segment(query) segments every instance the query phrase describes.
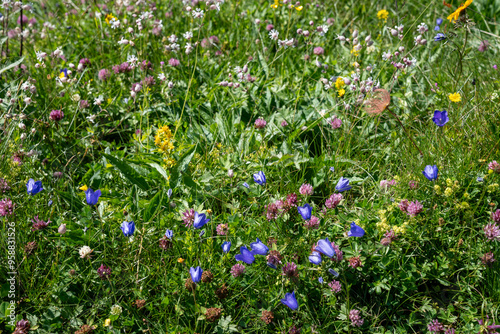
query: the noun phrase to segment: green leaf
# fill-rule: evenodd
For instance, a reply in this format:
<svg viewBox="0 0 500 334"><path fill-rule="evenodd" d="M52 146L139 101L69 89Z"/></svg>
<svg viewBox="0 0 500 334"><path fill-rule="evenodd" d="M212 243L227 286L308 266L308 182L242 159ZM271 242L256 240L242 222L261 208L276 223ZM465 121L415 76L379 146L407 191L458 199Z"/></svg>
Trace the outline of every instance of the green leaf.
<svg viewBox="0 0 500 334"><path fill-rule="evenodd" d="M8 37L3 37L5 38L1 38L0 41L0 48L5 42L6 40L7 42Z"/></svg>
<svg viewBox="0 0 500 334"><path fill-rule="evenodd" d="M138 186L140 188L145 191L151 189L145 179L128 164L122 160L115 157L111 155L103 153L103 155L108 159L110 163L117 167L126 179L133 184Z"/></svg>
<svg viewBox="0 0 500 334"><path fill-rule="evenodd" d="M153 163L149 163L149 165L157 170L165 179L165 180L169 181L169 178L167 173L163 167L157 163L151 162Z"/></svg>
<svg viewBox="0 0 500 334"><path fill-rule="evenodd" d="M170 187L173 189L177 187L181 178L180 177L180 176L187 168L196 151L197 145L195 145L185 152L185 154L181 157L176 165L172 170L172 174L170 182Z"/></svg>
<svg viewBox="0 0 500 334"><path fill-rule="evenodd" d="M264 57L260 51L258 54L260 63L261 63L262 68L264 71L266 75L266 79L268 78L269 74L269 70L268 65Z"/></svg>
<svg viewBox="0 0 500 334"><path fill-rule="evenodd" d="M148 222L153 218L155 214L158 210L163 196L163 191L159 191L152 199L147 207L144 211L143 217L144 221L144 222Z"/></svg>
<svg viewBox="0 0 500 334"><path fill-rule="evenodd" d="M17 66L23 62L24 58L24 56L18 60L12 63L11 63L5 67L1 68L0 70L0 74L16 66Z"/></svg>

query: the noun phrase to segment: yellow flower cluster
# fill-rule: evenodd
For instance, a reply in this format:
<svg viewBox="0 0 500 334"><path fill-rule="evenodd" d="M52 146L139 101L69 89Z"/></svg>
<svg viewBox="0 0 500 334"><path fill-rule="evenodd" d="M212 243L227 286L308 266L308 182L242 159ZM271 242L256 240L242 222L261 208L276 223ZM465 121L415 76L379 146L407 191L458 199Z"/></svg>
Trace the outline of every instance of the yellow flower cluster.
<svg viewBox="0 0 500 334"><path fill-rule="evenodd" d="M280 6L282 6L282 4L280 4L279 0L274 0L274 4L273 5L272 3L270 7L274 9L276 9Z"/></svg>
<svg viewBox="0 0 500 334"><path fill-rule="evenodd" d="M342 77L339 76L336 80L335 84L334 84L337 91L339 95L339 97L342 97L345 93L345 89L343 88L345 85L345 83Z"/></svg>
<svg viewBox="0 0 500 334"><path fill-rule="evenodd" d="M499 185L498 183L495 183L490 185L489 184L487 192L490 193L495 192L497 189L498 191Z"/></svg>
<svg viewBox="0 0 500 334"><path fill-rule="evenodd" d="M472 0L467 0L464 4L458 7L457 10L448 16L447 19L452 23L456 21L459 17L462 12L463 11L474 1Z"/></svg>
<svg viewBox="0 0 500 334"><path fill-rule="evenodd" d="M380 221L376 223L376 228L380 231L378 232L384 233L392 229L397 234L405 234L407 230L409 223L408 221L402 222L404 223L400 226L396 225L392 225L392 226L388 223L387 216L388 213L392 213L398 206L398 205L397 201L395 201L385 210L379 210L378 213L380 220Z"/></svg>
<svg viewBox="0 0 500 334"><path fill-rule="evenodd" d="M387 10L383 9L377 12L377 18L380 20L387 20L388 16L389 16L389 12Z"/></svg>
<svg viewBox="0 0 500 334"><path fill-rule="evenodd" d="M175 161L172 157L173 152L174 148L173 141L173 136L171 131L166 124L157 130L155 138L155 144L157 148L158 146L158 151L164 155L164 162L166 167L168 168L172 167L175 163Z"/></svg>

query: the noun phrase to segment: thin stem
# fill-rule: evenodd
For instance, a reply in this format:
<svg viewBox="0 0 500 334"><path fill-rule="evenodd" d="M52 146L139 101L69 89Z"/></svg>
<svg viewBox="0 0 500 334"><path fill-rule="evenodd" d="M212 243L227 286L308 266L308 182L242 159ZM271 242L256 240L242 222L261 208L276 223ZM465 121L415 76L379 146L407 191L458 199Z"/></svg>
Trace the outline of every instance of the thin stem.
<svg viewBox="0 0 500 334"><path fill-rule="evenodd" d="M406 133L408 137L419 152L422 157L423 155L423 154L419 147L416 144L409 133L406 129L401 121L398 116L391 111L387 108L386 110L390 113L396 118L403 129Z"/></svg>

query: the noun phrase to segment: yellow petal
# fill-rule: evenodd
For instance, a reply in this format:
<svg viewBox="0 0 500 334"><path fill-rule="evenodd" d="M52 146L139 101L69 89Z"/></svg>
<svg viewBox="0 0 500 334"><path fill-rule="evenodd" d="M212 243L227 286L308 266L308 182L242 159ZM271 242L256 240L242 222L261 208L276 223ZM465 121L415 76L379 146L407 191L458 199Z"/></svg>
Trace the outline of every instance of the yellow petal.
<svg viewBox="0 0 500 334"><path fill-rule="evenodd" d="M295 8L297 11L301 11L303 8L303 6L297 6L299 7L295 7Z"/></svg>
<svg viewBox="0 0 500 334"><path fill-rule="evenodd" d="M106 327L110 325L111 321L109 318L105 320L104 323L104 327Z"/></svg>
<svg viewBox="0 0 500 334"><path fill-rule="evenodd" d="M83 191L87 191L88 187L85 185L83 185L83 186L79 188L79 189Z"/></svg>

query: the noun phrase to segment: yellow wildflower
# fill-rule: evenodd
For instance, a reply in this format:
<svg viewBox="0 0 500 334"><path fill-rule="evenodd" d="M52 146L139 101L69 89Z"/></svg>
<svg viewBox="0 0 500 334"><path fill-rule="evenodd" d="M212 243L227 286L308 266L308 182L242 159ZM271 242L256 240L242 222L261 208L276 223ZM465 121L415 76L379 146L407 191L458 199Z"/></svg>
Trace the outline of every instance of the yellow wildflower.
<svg viewBox="0 0 500 334"><path fill-rule="evenodd" d="M274 0L274 5L273 3L270 7L274 9L276 9L280 6L281 6L283 5L279 3L279 0Z"/></svg>
<svg viewBox="0 0 500 334"><path fill-rule="evenodd" d="M83 186L79 188L79 189L83 191L87 191L88 187L85 185L83 185Z"/></svg>
<svg viewBox="0 0 500 334"><path fill-rule="evenodd" d="M450 101L455 102L460 102L461 100L461 95L457 92L458 93L449 94L449 96L448 96L450 100Z"/></svg>
<svg viewBox="0 0 500 334"><path fill-rule="evenodd" d="M109 24L112 19L116 19L116 17L115 17L111 14L107 14L105 18L106 23Z"/></svg>
<svg viewBox="0 0 500 334"><path fill-rule="evenodd" d="M303 8L303 6L297 6L299 7L294 7L297 11L301 11Z"/></svg>
<svg viewBox="0 0 500 334"><path fill-rule="evenodd" d="M445 190L444 194L446 197L450 197L453 193L453 192L452 188L447 187Z"/></svg>
<svg viewBox="0 0 500 334"><path fill-rule="evenodd" d="M177 262L180 263L184 263L184 259L182 258L178 258Z"/></svg>
<svg viewBox="0 0 500 334"><path fill-rule="evenodd" d="M379 11L378 10L377 17L380 21L381 20L387 20L389 13L387 10L384 9Z"/></svg>
<svg viewBox="0 0 500 334"><path fill-rule="evenodd" d="M338 90L342 88L345 84L345 83L342 77L339 76L336 80L335 84L335 88Z"/></svg>
<svg viewBox="0 0 500 334"><path fill-rule="evenodd" d="M338 90L339 97L342 97L345 93L345 89L342 89Z"/></svg>
<svg viewBox="0 0 500 334"><path fill-rule="evenodd" d="M459 6L455 12L454 12L447 17L448 20L453 23L454 22L458 19L462 12L463 11L474 1L472 0L467 0L464 5Z"/></svg>
<svg viewBox="0 0 500 334"><path fill-rule="evenodd" d="M111 321L109 318L105 320L104 323L104 327L106 327L110 326Z"/></svg>

